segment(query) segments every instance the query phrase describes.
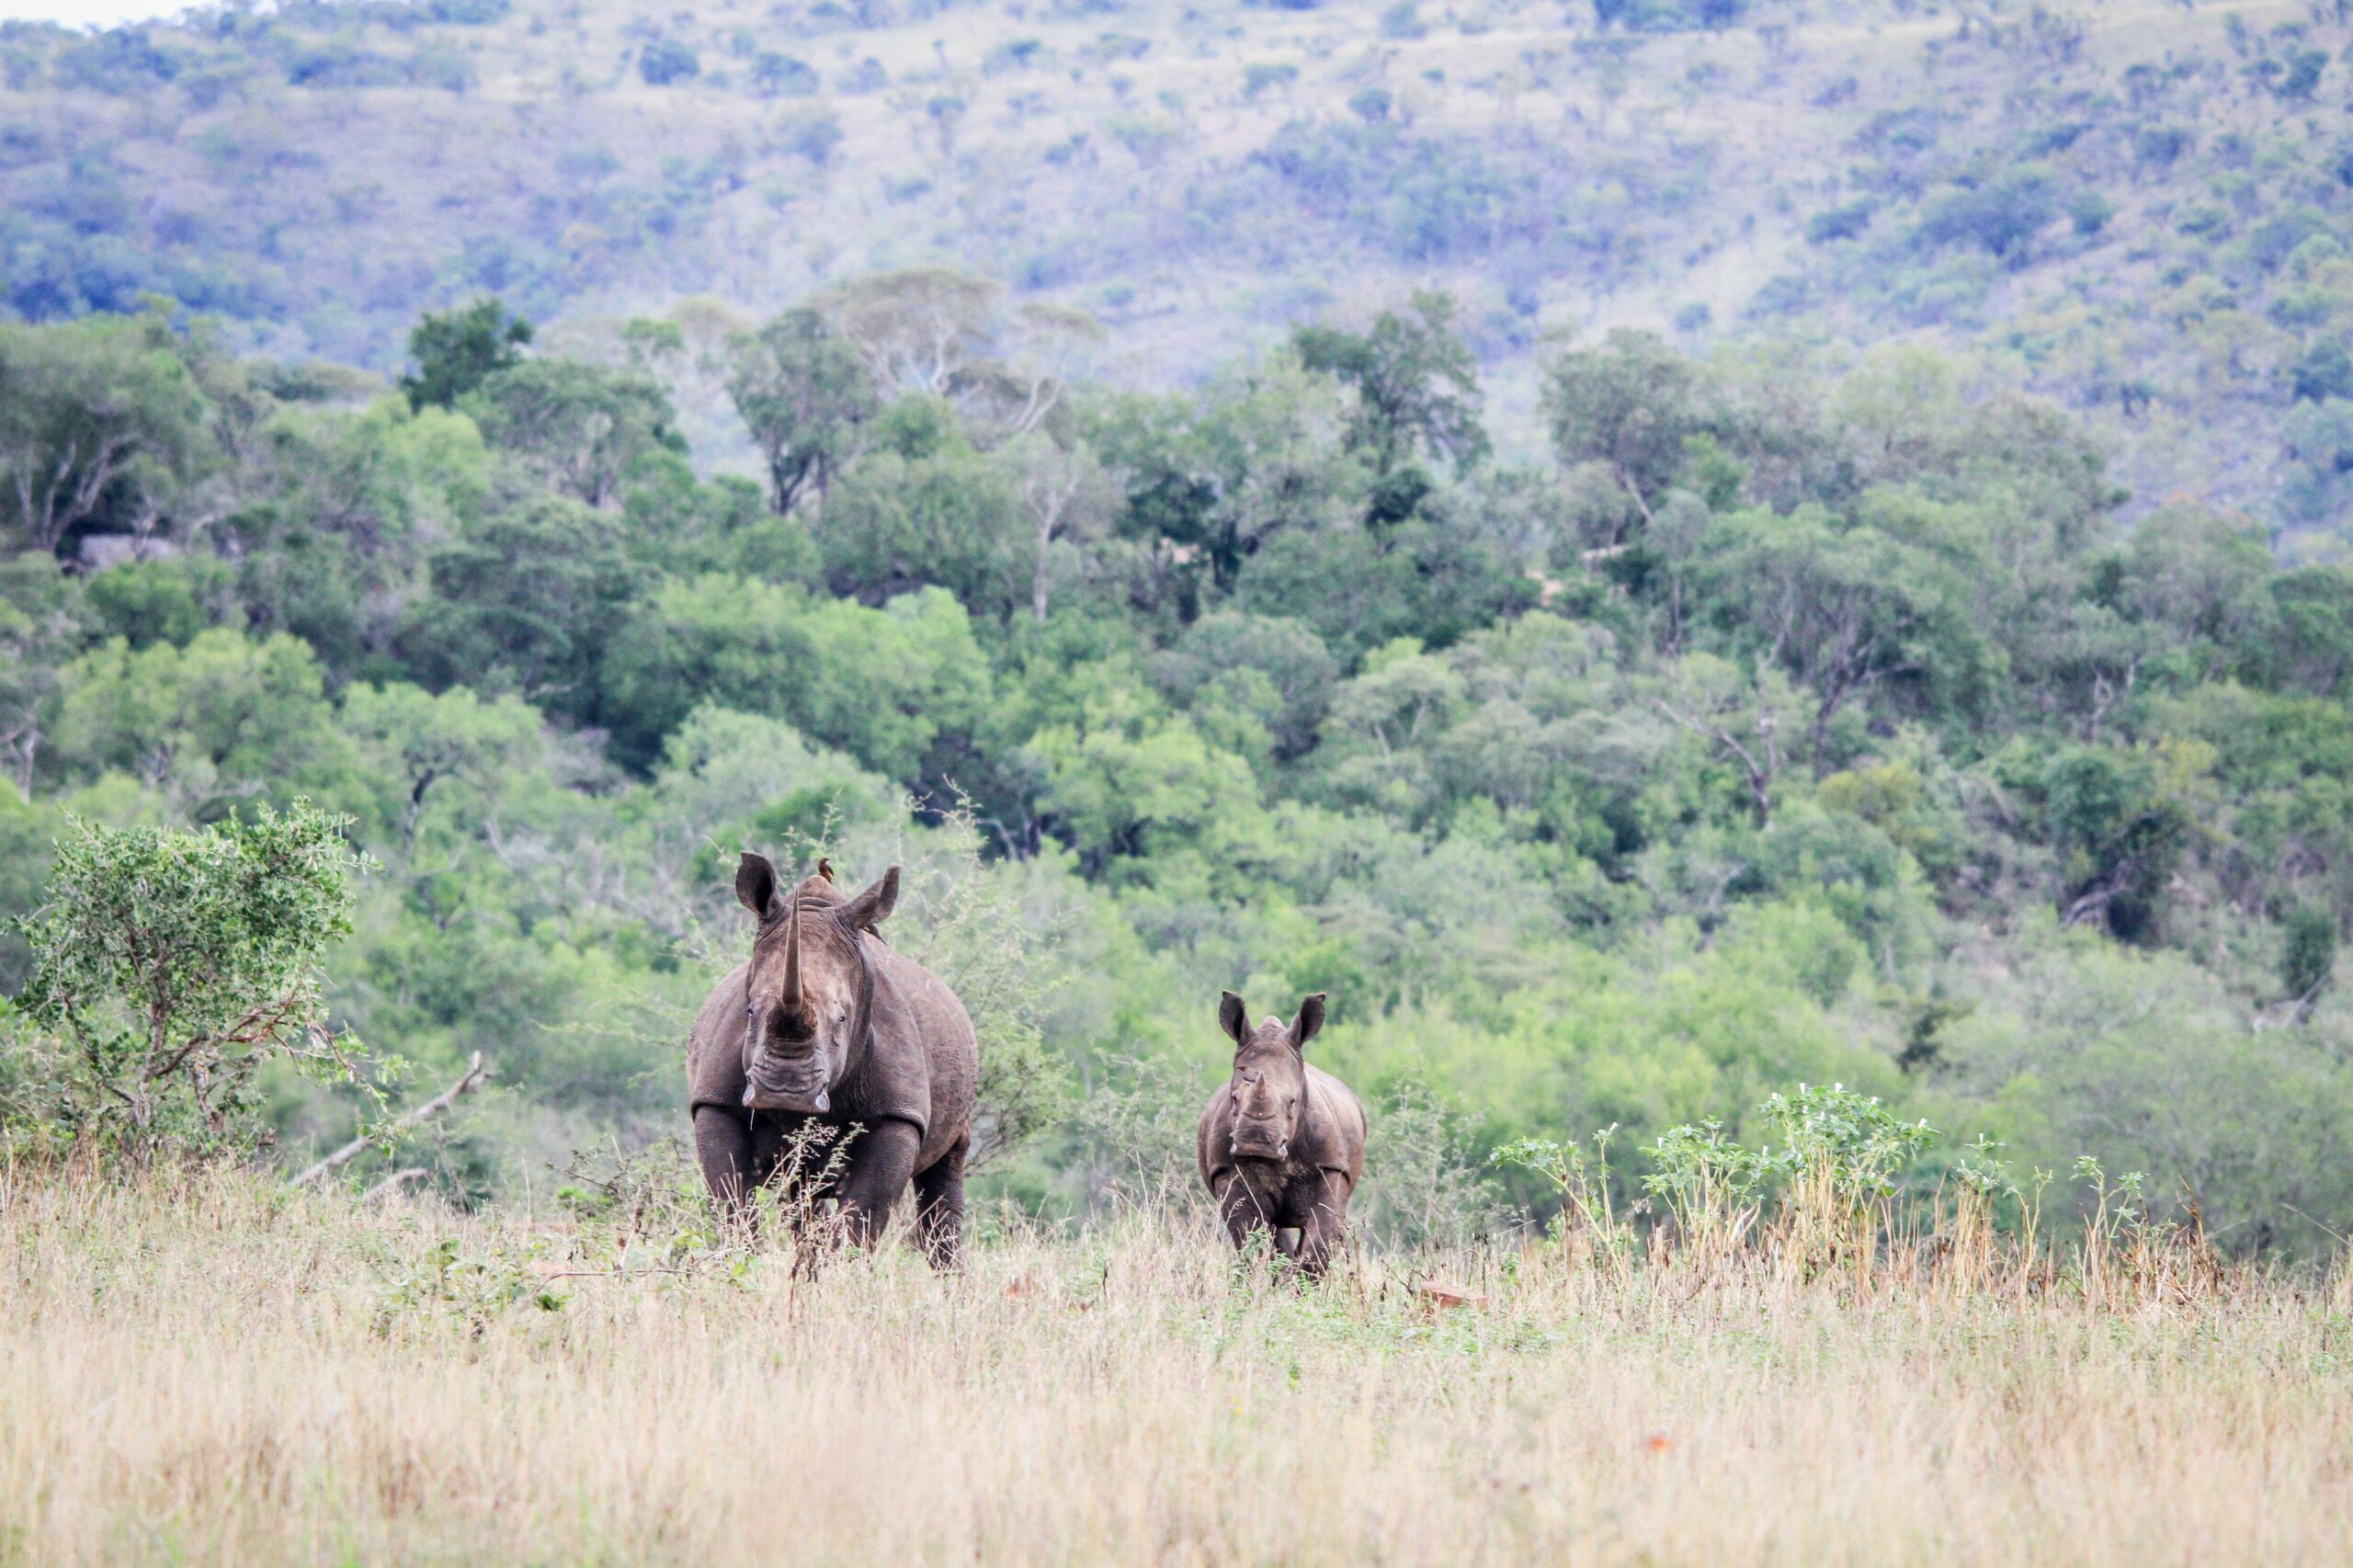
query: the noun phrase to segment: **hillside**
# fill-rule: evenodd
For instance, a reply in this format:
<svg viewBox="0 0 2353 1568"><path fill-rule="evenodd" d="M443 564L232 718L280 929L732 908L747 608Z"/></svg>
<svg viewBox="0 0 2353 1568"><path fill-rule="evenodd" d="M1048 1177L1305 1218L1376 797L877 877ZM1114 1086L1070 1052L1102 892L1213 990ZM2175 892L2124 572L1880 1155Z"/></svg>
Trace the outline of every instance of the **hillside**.
<svg viewBox="0 0 2353 1568"><path fill-rule="evenodd" d="M236 321L255 349L392 369L417 313L483 291L590 335L707 294L754 318L855 274L940 260L1102 319L1094 369L1131 386L1189 378L1311 316L1358 317L1421 283L1454 291L1492 389L1490 420L1506 454L1540 451L1535 369L1545 335L1628 324L1659 328L1688 352L1787 340L1835 372L1879 344L1920 340L1959 352L1972 388L2025 387L2078 411L2109 451L2131 516L2177 497L2250 513L2302 556L2338 550L2352 470L2352 159L2343 17L2282 3L2211 8L2143 0L2061 7L1619 0L1568 6L1353 4L1310 6L726 3L692 11L433 0L236 9L86 38L18 24L0 34L0 227L8 304L33 320L131 306L148 289ZM741 460L722 409L688 409L706 457Z"/></svg>

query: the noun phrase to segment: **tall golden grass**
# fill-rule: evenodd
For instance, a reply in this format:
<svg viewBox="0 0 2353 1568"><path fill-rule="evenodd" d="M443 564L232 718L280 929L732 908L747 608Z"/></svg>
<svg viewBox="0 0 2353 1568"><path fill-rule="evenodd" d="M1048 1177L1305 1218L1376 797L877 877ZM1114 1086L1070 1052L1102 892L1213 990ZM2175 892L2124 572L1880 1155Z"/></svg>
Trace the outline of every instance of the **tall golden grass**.
<svg viewBox="0 0 2353 1568"><path fill-rule="evenodd" d="M1313 1288L1236 1262L1207 1229L1134 1217L1068 1240L985 1225L962 1278L938 1278L901 1248L797 1269L784 1252L699 1251L635 1226L456 1215L428 1204L297 1194L252 1175L204 1173L119 1183L23 1176L0 1189L0 1562L30 1563L199 1562L1883 1563L2327 1562L2353 1560L2353 1305L2345 1280L2216 1267L2120 1292L1935 1261L1902 1278L1778 1267L1767 1254L1610 1259L1575 1244L1410 1259L1352 1259Z"/></svg>

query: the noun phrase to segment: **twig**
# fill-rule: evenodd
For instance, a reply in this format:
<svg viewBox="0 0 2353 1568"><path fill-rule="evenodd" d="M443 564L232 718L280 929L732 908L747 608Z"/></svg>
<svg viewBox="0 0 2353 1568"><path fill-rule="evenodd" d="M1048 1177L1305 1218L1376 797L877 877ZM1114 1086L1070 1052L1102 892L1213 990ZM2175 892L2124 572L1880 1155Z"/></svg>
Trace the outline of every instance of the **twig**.
<svg viewBox="0 0 2353 1568"><path fill-rule="evenodd" d="M488 1077L481 1051L473 1052L465 1074L436 1098L403 1115L392 1126L393 1132L408 1130L449 1109L457 1100L480 1085ZM362 1134L312 1165L294 1179L297 1186L306 1185L356 1159L371 1146L372 1140Z"/></svg>
<svg viewBox="0 0 2353 1568"><path fill-rule="evenodd" d="M686 1269L675 1267L645 1267L635 1269L562 1271L541 1277L538 1282L542 1287L555 1280L580 1278L629 1279L648 1276L682 1276L688 1273Z"/></svg>

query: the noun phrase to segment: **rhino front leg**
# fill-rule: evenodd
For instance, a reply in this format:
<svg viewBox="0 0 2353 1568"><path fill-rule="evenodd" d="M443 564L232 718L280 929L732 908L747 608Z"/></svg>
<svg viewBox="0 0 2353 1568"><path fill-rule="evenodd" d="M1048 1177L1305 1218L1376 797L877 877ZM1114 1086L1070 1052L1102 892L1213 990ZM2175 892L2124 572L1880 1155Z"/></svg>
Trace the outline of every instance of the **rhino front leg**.
<svg viewBox="0 0 2353 1568"><path fill-rule="evenodd" d="M1248 1182L1236 1174L1228 1173L1219 1195L1221 1218L1235 1248L1239 1250L1246 1247L1253 1232L1263 1230L1274 1240L1275 1226L1270 1210Z"/></svg>
<svg viewBox="0 0 2353 1568"><path fill-rule="evenodd" d="M728 1223L750 1223L754 1211L749 1199L756 1184L753 1169L753 1140L743 1118L717 1106L697 1106L693 1117L697 1157L722 1221Z"/></svg>
<svg viewBox="0 0 2353 1568"><path fill-rule="evenodd" d="M847 1167L836 1184L843 1228L848 1239L860 1245L870 1245L886 1225L891 1209L908 1184L921 1139L914 1125L892 1119L860 1134L848 1157Z"/></svg>
<svg viewBox="0 0 2353 1568"><path fill-rule="evenodd" d="M1310 1200L1297 1218L1300 1240L1295 1257L1302 1271L1311 1277L1322 1275L1332 1255L1345 1244L1347 1191L1329 1173L1322 1173L1309 1191Z"/></svg>

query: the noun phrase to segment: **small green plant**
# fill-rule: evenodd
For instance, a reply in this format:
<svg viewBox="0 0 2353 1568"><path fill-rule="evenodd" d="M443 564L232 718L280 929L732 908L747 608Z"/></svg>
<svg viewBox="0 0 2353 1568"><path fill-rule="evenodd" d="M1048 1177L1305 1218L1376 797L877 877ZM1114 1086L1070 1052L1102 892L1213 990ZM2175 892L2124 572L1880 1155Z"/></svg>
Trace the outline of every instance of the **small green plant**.
<svg viewBox="0 0 2353 1568"><path fill-rule="evenodd" d="M372 1326L379 1336L391 1337L421 1320L445 1316L476 1336L511 1310L527 1306L547 1313L563 1312L569 1299L542 1278L532 1248L491 1244L469 1252L456 1236L443 1236L427 1247L420 1257L382 1260L378 1265L381 1286Z"/></svg>
<svg viewBox="0 0 2353 1568"><path fill-rule="evenodd" d="M1614 1124L1594 1134L1590 1159L1582 1145L1527 1136L1494 1150L1490 1165L1528 1170L1551 1183L1559 1194L1563 1208L1554 1223L1555 1233L1573 1260L1590 1261L1612 1278L1622 1281L1632 1270L1635 1256L1634 1229L1617 1215L1608 1178L1608 1149L1619 1128Z"/></svg>
<svg viewBox="0 0 2353 1568"><path fill-rule="evenodd" d="M1829 1086L1802 1085L1793 1095L1774 1094L1761 1109L1784 1140L1777 1167L1789 1178L1782 1200L1787 1256L1809 1273L1838 1265L1867 1270L1881 1235L1893 1230L1893 1207L1900 1178L1937 1137L1926 1119L1905 1121L1878 1100L1836 1084Z"/></svg>
<svg viewBox="0 0 2353 1568"><path fill-rule="evenodd" d="M1779 1167L1769 1150L1749 1151L1727 1136L1720 1120L1709 1119L1699 1123L1677 1126L1662 1133L1647 1152L1656 1168L1643 1179L1645 1190L1667 1209L1686 1246L1703 1258L1719 1257L1740 1244L1760 1215L1768 1182Z"/></svg>

